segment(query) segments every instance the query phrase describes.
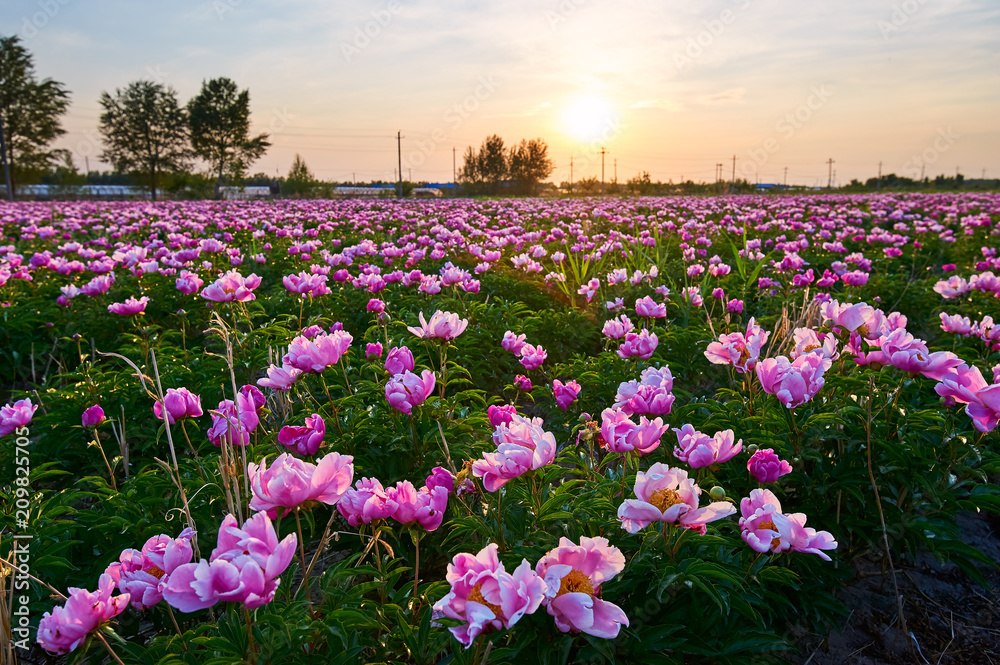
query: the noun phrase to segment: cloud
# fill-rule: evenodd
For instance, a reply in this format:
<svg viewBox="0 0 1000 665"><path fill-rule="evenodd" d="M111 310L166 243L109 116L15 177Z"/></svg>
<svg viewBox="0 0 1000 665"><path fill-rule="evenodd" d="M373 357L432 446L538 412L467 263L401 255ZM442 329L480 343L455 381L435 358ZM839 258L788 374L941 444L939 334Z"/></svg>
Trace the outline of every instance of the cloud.
<svg viewBox="0 0 1000 665"><path fill-rule="evenodd" d="M673 112L679 112L683 110L683 106L677 102L669 100L644 100L631 104L629 108L636 109L655 109Z"/></svg>
<svg viewBox="0 0 1000 665"><path fill-rule="evenodd" d="M698 104L708 106L725 106L743 103L746 90L744 87L737 87L720 92L703 96L697 99Z"/></svg>

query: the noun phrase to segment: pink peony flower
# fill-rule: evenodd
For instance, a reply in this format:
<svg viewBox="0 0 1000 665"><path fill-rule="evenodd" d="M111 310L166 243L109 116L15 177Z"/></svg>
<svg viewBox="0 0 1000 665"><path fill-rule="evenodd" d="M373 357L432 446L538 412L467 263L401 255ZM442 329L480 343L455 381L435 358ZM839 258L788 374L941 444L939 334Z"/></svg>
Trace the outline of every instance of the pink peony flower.
<svg viewBox="0 0 1000 665"><path fill-rule="evenodd" d="M279 432L278 441L282 444L300 455L314 455L322 444L326 430L325 423L319 414L313 414L305 419L305 426L283 426Z"/></svg>
<svg viewBox="0 0 1000 665"><path fill-rule="evenodd" d="M521 348L519 361L525 369L529 371L536 369L542 365L547 358L547 353L540 345L536 347L530 344L524 344Z"/></svg>
<svg viewBox="0 0 1000 665"><path fill-rule="evenodd" d="M79 288L83 295L90 297L95 297L108 291L115 282L114 272L109 274L99 275L90 280L91 281Z"/></svg>
<svg viewBox="0 0 1000 665"><path fill-rule="evenodd" d="M512 405L492 405L487 409L487 413L491 426L495 429L501 424L509 424L517 413L516 406Z"/></svg>
<svg viewBox="0 0 1000 665"><path fill-rule="evenodd" d="M746 333L740 332L720 335L719 341L710 343L704 353L707 359L714 364L733 365L737 372L744 373L753 370L760 356L762 347L766 343L770 333L763 330L752 317L748 324Z"/></svg>
<svg viewBox="0 0 1000 665"><path fill-rule="evenodd" d="M106 419L105 414L101 406L95 404L84 411L81 417L82 425L85 428L95 428L100 426Z"/></svg>
<svg viewBox="0 0 1000 665"><path fill-rule="evenodd" d="M163 402L158 401L154 403L153 410L155 417L162 420L165 404L168 422L173 424L182 419L192 417L201 417L203 413L199 396L193 394L186 388L177 389L169 388L164 396Z"/></svg>
<svg viewBox="0 0 1000 665"><path fill-rule="evenodd" d="M1000 423L1000 383L995 383L987 387L982 388L975 393L975 399L966 406L966 412L973 420L974 426L980 431L985 433L994 430Z"/></svg>
<svg viewBox="0 0 1000 665"><path fill-rule="evenodd" d="M543 421L539 419L528 419L515 414L509 423L501 423L496 429L493 436L494 441L498 446L496 452L484 453L482 458L473 462L473 475L482 479L485 490L492 492L496 491L510 480L530 471L551 464L554 460L557 446L554 435L542 428Z"/></svg>
<svg viewBox="0 0 1000 665"><path fill-rule="evenodd" d="M279 576L286 570L294 555L297 543L296 534L290 534L279 543L273 525L265 512L257 512L240 527L233 515L227 515L220 527L216 547L208 561L204 560L179 566L170 576L169 580L162 590L163 596L169 605L183 612L192 612L212 606L217 602L242 602L251 610L271 602L280 583Z"/></svg>
<svg viewBox="0 0 1000 665"><path fill-rule="evenodd" d="M431 491L436 487L443 487L449 495L455 491L455 478L448 470L439 466L433 468L431 474L425 479L425 487Z"/></svg>
<svg viewBox="0 0 1000 665"><path fill-rule="evenodd" d="M409 371L405 371L390 378L385 387L385 396L392 407L407 415L411 414L413 407L421 404L430 396L434 389L436 381L435 374L429 370L424 370L419 376Z"/></svg>
<svg viewBox="0 0 1000 665"><path fill-rule="evenodd" d="M781 506L776 496L767 489L756 489L751 491L750 497L741 499L741 516L739 523L744 541L756 551L763 553L768 552L779 553L788 550L816 554L827 561L832 560L823 551L835 549L838 544L830 533L825 531L818 532L814 529L805 527L806 516L802 513L786 515L781 513Z"/></svg>
<svg viewBox="0 0 1000 665"><path fill-rule="evenodd" d="M212 423L207 433L208 438L216 447L220 447L224 441L232 445L247 446L250 441L249 435L259 424L259 417L252 399L238 393L236 403L230 400L222 400L214 412L211 412Z"/></svg>
<svg viewBox="0 0 1000 665"><path fill-rule="evenodd" d="M532 384L531 380L527 377L523 375L516 375L514 381L513 385L519 390L526 391L532 391Z"/></svg>
<svg viewBox="0 0 1000 665"><path fill-rule="evenodd" d="M257 296L252 292L261 284L261 278L253 273L245 278L237 271L231 270L204 289L201 293L202 298L216 302L244 302L254 300Z"/></svg>
<svg viewBox="0 0 1000 665"><path fill-rule="evenodd" d="M195 273L190 272L186 270L182 270L178 277L176 278L175 283L177 290L186 295L191 295L198 292L202 288L204 281Z"/></svg>
<svg viewBox="0 0 1000 665"><path fill-rule="evenodd" d="M385 366L386 371L392 375L400 374L406 371L412 371L415 366L415 361L411 351L406 347L391 347L386 357Z"/></svg>
<svg viewBox="0 0 1000 665"><path fill-rule="evenodd" d="M630 416L643 414L656 416L669 414L675 398L672 394L673 378L668 366L665 365L659 369L651 367L644 370L640 376L640 380L621 383L618 388L613 408L618 409Z"/></svg>
<svg viewBox="0 0 1000 665"><path fill-rule="evenodd" d="M353 457L334 452L326 455L315 465L298 459L287 453L280 455L269 468L266 458L259 464L249 463L247 469L253 496L250 503L251 510L266 511L271 519L280 517L308 501L315 501L333 506L350 487L353 477ZM284 507L284 511L277 510Z"/></svg>
<svg viewBox="0 0 1000 665"><path fill-rule="evenodd" d="M112 563L105 571L115 582L121 592L129 595L131 607L140 610L155 606L162 598L162 589L169 580L169 575L179 566L189 563L194 555L190 540L194 537L194 530L186 527L176 540L164 534L148 539L141 550L127 549L121 552L118 562Z"/></svg>
<svg viewBox="0 0 1000 665"><path fill-rule="evenodd" d="M115 586L114 580L106 574L100 577L97 591L91 592L84 589L74 588L69 589L70 596L63 606L54 608L52 613L45 612L39 623L37 634L37 641L46 651L56 654L65 654L74 650L84 642L90 633L122 612L128 605L130 597L127 593L112 597Z"/></svg>
<svg viewBox="0 0 1000 665"><path fill-rule="evenodd" d="M468 649L477 636L490 629L502 630L514 626L523 615L535 613L545 597L547 585L524 558L513 574L507 573L502 563L497 558L497 544L489 544L477 554L461 553L456 555L448 566L446 579L452 587L448 593L432 607L447 617L463 621L464 625L448 628L456 638Z"/></svg>
<svg viewBox="0 0 1000 665"><path fill-rule="evenodd" d="M609 339L615 340L622 339L628 333L634 331L634 325L626 315L623 314L618 317L606 321L601 332Z"/></svg>
<svg viewBox="0 0 1000 665"><path fill-rule="evenodd" d="M958 314L953 315L949 315L944 312L940 312L941 325L941 329L946 332L967 336L971 335L974 329L972 323L969 318Z"/></svg>
<svg viewBox="0 0 1000 665"><path fill-rule="evenodd" d="M294 338L289 346L288 351L282 358L283 364L307 372L320 373L327 367L337 364L341 358L350 348L353 338L347 331L339 330L328 334L324 333L312 339L301 336Z"/></svg>
<svg viewBox="0 0 1000 665"><path fill-rule="evenodd" d="M748 471L761 483L768 482L775 482L780 477L792 472L792 468L788 462L779 458L772 448L766 449L759 449L752 455L747 464Z"/></svg>
<svg viewBox="0 0 1000 665"><path fill-rule="evenodd" d="M571 403L576 400L581 388L577 381L572 380L564 384L559 379L553 380L553 391L557 404L562 410L566 411Z"/></svg>
<svg viewBox="0 0 1000 665"><path fill-rule="evenodd" d="M735 507L724 501L715 502L703 508L698 507L698 498L702 492L684 470L670 467L661 463L655 463L646 471L637 474L634 490L637 499L626 499L618 509L618 516L624 530L634 534L654 522L664 522L697 531L704 535L707 523L724 518L737 512Z"/></svg>
<svg viewBox="0 0 1000 665"><path fill-rule="evenodd" d="M138 300L134 297L131 297L125 301L108 305L108 311L114 314L125 316L134 316L143 313L150 299L144 296Z"/></svg>
<svg viewBox="0 0 1000 665"><path fill-rule="evenodd" d="M793 409L802 404L811 400L825 384L823 373L832 366L832 360L816 352L802 354L791 363L785 356L764 359L755 366L755 370L764 391L775 396L786 408Z"/></svg>
<svg viewBox="0 0 1000 665"><path fill-rule="evenodd" d="M631 420L627 414L620 410L606 409L601 414L602 419L601 432L603 438L609 449L614 452L625 453L635 451L641 455L650 453L659 446L661 437L667 428L660 417L651 421L642 415L638 424Z"/></svg>
<svg viewBox="0 0 1000 665"><path fill-rule="evenodd" d="M724 463L742 451L742 440L734 442L734 434L732 430L726 430L716 433L712 438L696 430L689 424L685 424L679 429L673 429L678 439L678 445L674 450L675 457L684 462L694 469L706 467L716 464Z"/></svg>
<svg viewBox="0 0 1000 665"><path fill-rule="evenodd" d="M622 626L629 626L629 620L621 608L599 597L601 584L613 578L623 570L625 565L624 555L605 538L601 537L590 538L582 536L579 546L563 536L558 547L550 551L537 562L535 569L536 574L545 581L546 590L543 602L561 632L568 632L572 630L607 639L617 638Z"/></svg>
<svg viewBox="0 0 1000 665"><path fill-rule="evenodd" d="M0 437L8 435L18 429L26 427L30 422L38 405L32 405L29 397L15 402L14 401L13 405L7 404L0 408Z"/></svg>
<svg viewBox="0 0 1000 665"><path fill-rule="evenodd" d="M381 343L368 343L366 346L366 352L365 350L366 360L370 361L377 358L381 357L383 351L383 347Z"/></svg>
<svg viewBox="0 0 1000 665"><path fill-rule="evenodd" d="M438 310L429 321L425 320L423 313L419 312L420 327L406 327L409 331L419 338L424 339L440 339L448 342L453 340L463 333L468 325L468 320L459 318L457 314Z"/></svg>
<svg viewBox="0 0 1000 665"><path fill-rule="evenodd" d="M836 361L840 357L837 348L837 339L834 335L819 333L809 328L796 328L793 332L794 348L789 354L790 359L794 360L805 353L816 352L832 361Z"/></svg>
<svg viewBox="0 0 1000 665"><path fill-rule="evenodd" d="M337 509L353 528L361 524L368 524L374 520L390 518L398 506L394 501L390 501L383 487L379 481L373 478L363 478L355 483L355 488L348 488L337 504Z"/></svg>
<svg viewBox="0 0 1000 665"><path fill-rule="evenodd" d="M267 376L258 380L257 385L271 388L277 391L288 391L302 373L302 370L286 365L278 366L271 364L267 371Z"/></svg>
<svg viewBox="0 0 1000 665"><path fill-rule="evenodd" d="M637 357L641 359L649 359L657 348L658 344L658 338L655 333L651 333L647 330L643 328L638 334L634 333L627 333L617 352L620 358L626 358Z"/></svg>
<svg viewBox="0 0 1000 665"><path fill-rule="evenodd" d="M666 305L655 302L649 295L645 297L637 300L635 304L635 310L637 315L650 318L664 318L666 315Z"/></svg>
<svg viewBox="0 0 1000 665"><path fill-rule="evenodd" d="M509 330L505 332L501 342L501 347L506 350L512 352L515 356L519 356L522 348L525 344L526 336L525 334L517 335Z"/></svg>
<svg viewBox="0 0 1000 665"><path fill-rule="evenodd" d="M447 488L440 486L435 486L431 488L425 486L417 490L410 481L400 481L393 487L386 488L385 492L388 502L397 505L391 517L403 525L417 523L428 532L436 530L442 524L444 513L447 507L448 493Z"/></svg>

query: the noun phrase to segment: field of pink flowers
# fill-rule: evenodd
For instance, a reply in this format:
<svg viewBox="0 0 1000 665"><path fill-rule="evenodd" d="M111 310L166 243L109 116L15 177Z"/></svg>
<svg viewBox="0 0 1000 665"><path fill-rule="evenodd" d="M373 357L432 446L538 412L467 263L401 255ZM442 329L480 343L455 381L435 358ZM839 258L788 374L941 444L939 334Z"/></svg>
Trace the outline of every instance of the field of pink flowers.
<svg viewBox="0 0 1000 665"><path fill-rule="evenodd" d="M991 194L516 200L0 204L0 629L4 634L3 662L186 663L503 663L735 663L781 661L796 627L821 630L846 614L835 592L850 580L858 556L882 561L887 568L928 551L979 579L995 562L963 542L955 517L962 511L1000 511L1000 319L1000 196Z"/></svg>

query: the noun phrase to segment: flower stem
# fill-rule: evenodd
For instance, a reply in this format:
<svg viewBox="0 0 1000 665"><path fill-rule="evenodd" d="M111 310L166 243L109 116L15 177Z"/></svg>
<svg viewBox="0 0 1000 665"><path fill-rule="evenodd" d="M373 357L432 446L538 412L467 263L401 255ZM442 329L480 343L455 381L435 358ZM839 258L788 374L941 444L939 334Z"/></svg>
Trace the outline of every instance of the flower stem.
<svg viewBox="0 0 1000 665"><path fill-rule="evenodd" d="M312 604L310 590L308 584L308 573L305 560L304 547L304 542L302 532L300 517L300 512L297 507L294 511L298 536L299 552L300 561L302 569L303 577L300 588L305 588L310 607Z"/></svg>

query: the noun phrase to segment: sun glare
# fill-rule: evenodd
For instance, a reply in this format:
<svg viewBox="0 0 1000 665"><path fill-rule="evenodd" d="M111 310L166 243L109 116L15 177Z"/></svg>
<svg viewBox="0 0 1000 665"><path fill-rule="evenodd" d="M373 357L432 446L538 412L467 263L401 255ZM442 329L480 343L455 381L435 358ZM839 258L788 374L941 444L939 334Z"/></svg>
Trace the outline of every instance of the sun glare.
<svg viewBox="0 0 1000 665"><path fill-rule="evenodd" d="M568 134L577 140L588 141L601 139L613 127L615 120L613 107L605 100L598 97L587 97L576 100L568 106L564 114L564 125Z"/></svg>

